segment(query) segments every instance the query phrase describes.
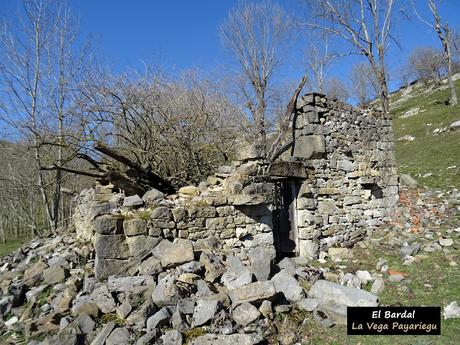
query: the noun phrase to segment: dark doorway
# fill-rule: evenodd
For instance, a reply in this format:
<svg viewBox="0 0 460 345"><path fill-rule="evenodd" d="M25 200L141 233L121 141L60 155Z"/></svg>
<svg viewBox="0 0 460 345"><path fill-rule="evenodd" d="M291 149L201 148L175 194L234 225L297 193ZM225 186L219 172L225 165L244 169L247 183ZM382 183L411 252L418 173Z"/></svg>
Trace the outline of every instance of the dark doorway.
<svg viewBox="0 0 460 345"><path fill-rule="evenodd" d="M274 221L274 238L278 257L295 256L298 250L297 242L298 242L297 223L296 219L297 215L297 206L296 202L300 187L300 183L293 179L288 179L277 182L275 210L273 215Z"/></svg>

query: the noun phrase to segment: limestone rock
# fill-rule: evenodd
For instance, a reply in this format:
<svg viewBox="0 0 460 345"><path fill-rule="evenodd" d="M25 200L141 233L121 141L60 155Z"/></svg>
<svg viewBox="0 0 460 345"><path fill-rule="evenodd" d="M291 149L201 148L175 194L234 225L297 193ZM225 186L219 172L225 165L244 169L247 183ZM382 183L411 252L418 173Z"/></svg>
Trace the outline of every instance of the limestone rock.
<svg viewBox="0 0 460 345"><path fill-rule="evenodd" d="M146 234L147 232L147 223L145 220L139 219L129 219L131 220L126 220L123 222L123 226L124 234L127 236L132 236Z"/></svg>
<svg viewBox="0 0 460 345"><path fill-rule="evenodd" d="M163 307L157 312L153 315L147 319L147 324L146 322L148 332L152 332L155 328L159 328L168 324L172 314L171 311L170 307Z"/></svg>
<svg viewBox="0 0 460 345"><path fill-rule="evenodd" d="M255 321L256 321L260 314L259 310L256 307L249 303L245 302L238 306L233 310L232 316L235 322L245 327Z"/></svg>
<svg viewBox="0 0 460 345"><path fill-rule="evenodd" d="M43 275L44 281L48 284L52 285L61 282L65 279L66 275L65 271L62 267L58 266L54 266L48 268L43 271Z"/></svg>
<svg viewBox="0 0 460 345"><path fill-rule="evenodd" d="M205 324L212 320L218 309L218 300L203 300L201 299L196 302L196 305L194 309L192 326L197 327Z"/></svg>
<svg viewBox="0 0 460 345"><path fill-rule="evenodd" d="M243 345L254 345L259 343L262 339L255 335L249 334L238 334L224 335L209 334L201 336L194 339L191 343L191 345L217 345L215 344L224 345L236 345L234 344Z"/></svg>
<svg viewBox="0 0 460 345"><path fill-rule="evenodd" d="M276 250L272 247L258 246L258 247L251 249L248 254L251 266L251 271L258 281L264 281L270 279L271 269L272 263L276 256Z"/></svg>
<svg viewBox="0 0 460 345"><path fill-rule="evenodd" d="M152 205L161 200L164 199L164 194L156 189L152 189L148 191L143 195L142 199L146 205Z"/></svg>
<svg viewBox="0 0 460 345"><path fill-rule="evenodd" d="M167 240L161 241L153 250L153 255L161 261L161 265L165 268L172 267L179 265L183 263L189 262L194 260L194 254L192 242L188 240L178 239L173 243Z"/></svg>
<svg viewBox="0 0 460 345"><path fill-rule="evenodd" d="M119 234L123 234L123 218L111 215L102 215L95 218L94 223L94 228L97 233L106 235Z"/></svg>
<svg viewBox="0 0 460 345"><path fill-rule="evenodd" d="M129 196L124 199L123 203L123 207L132 208L136 208L142 206L143 206L144 202L137 194L135 195Z"/></svg>
<svg viewBox="0 0 460 345"><path fill-rule="evenodd" d="M163 344L168 345L182 345L182 334L176 330L169 330L171 331L166 331L164 335L161 338L163 342Z"/></svg>
<svg viewBox="0 0 460 345"><path fill-rule="evenodd" d="M227 265L229 266L229 270L224 273L221 278L222 283L229 289L234 289L250 283L252 282L252 277L251 273L248 268L244 265L238 257L229 257L227 260Z"/></svg>
<svg viewBox="0 0 460 345"><path fill-rule="evenodd" d="M350 287L342 286L335 283L323 280L319 280L313 284L308 294L309 297L316 298L320 301L320 305L328 302L350 306L378 306L378 297L366 291Z"/></svg>
<svg viewBox="0 0 460 345"><path fill-rule="evenodd" d="M167 305L171 305L176 303L178 299L178 291L176 286L175 279L174 275L168 274L163 278L158 281L158 285L155 288L152 294L152 299L155 304L159 306Z"/></svg>
<svg viewBox="0 0 460 345"><path fill-rule="evenodd" d="M460 318L460 308L457 302L458 301L454 301L445 307L444 308L443 314L445 319Z"/></svg>
<svg viewBox="0 0 460 345"><path fill-rule="evenodd" d="M108 345L128 345L133 343L130 339L130 334L128 330L129 329L122 327L124 328L116 328L110 335L106 340L105 344Z"/></svg>
<svg viewBox="0 0 460 345"><path fill-rule="evenodd" d="M276 291L273 282L269 281L262 282L257 282L248 284L229 291L229 296L234 307L242 303L247 302L252 302L256 303L267 299L268 300L272 299L275 295Z"/></svg>
<svg viewBox="0 0 460 345"><path fill-rule="evenodd" d="M115 311L116 307L116 303L108 289L106 285L101 285L101 286L97 288L91 293L91 297L94 302L103 313L109 313Z"/></svg>
<svg viewBox="0 0 460 345"><path fill-rule="evenodd" d="M180 188L178 192L178 195L183 198L192 198L199 195L200 192L198 188L194 186L187 186Z"/></svg>
<svg viewBox="0 0 460 345"><path fill-rule="evenodd" d="M115 327L115 323L112 321L110 321L102 327L102 328L98 333L94 340L91 343L91 345L104 345L106 342L106 340L109 336L112 331Z"/></svg>
<svg viewBox="0 0 460 345"><path fill-rule="evenodd" d="M275 274L271 280L274 284L277 293L282 293L289 302L297 302L306 297L302 288L298 282L293 276L286 272L280 271L279 273Z"/></svg>

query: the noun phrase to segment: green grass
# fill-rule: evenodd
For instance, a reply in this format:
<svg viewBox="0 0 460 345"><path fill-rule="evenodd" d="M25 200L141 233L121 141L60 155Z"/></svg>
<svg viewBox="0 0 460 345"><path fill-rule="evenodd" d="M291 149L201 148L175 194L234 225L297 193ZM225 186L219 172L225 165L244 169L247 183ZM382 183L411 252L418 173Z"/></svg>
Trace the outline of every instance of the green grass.
<svg viewBox="0 0 460 345"><path fill-rule="evenodd" d="M9 254L18 248L24 243L28 241L30 239L27 237L20 237L22 238L6 240L6 241L5 245L0 243L0 258L1 258Z"/></svg>
<svg viewBox="0 0 460 345"><path fill-rule="evenodd" d="M418 87L413 91L416 96L392 108L395 139L407 135L415 136L415 141L407 143L396 142L396 159L399 173L408 173L418 180L421 185L431 188L446 190L454 188L460 189L460 131L448 131L433 137L432 131L437 128L448 127L451 123L460 119L460 104L452 108L444 103L449 100L450 93L448 89L435 91L426 95L420 91L424 87ZM419 107L423 112L408 118L400 118L404 113L415 107ZM456 81L457 94L460 96L460 81ZM401 97L399 93L392 96L392 102ZM425 177L421 177L429 173L433 175ZM453 169L446 169L452 166L457 166Z"/></svg>
<svg viewBox="0 0 460 345"><path fill-rule="evenodd" d="M443 307L455 300L460 301L460 269L449 265L449 260L455 259L458 264L460 256L460 248L451 247L448 260L442 251L431 253L427 253L425 258L408 266L403 266L401 258L393 253L398 250L385 244L381 244L365 249L354 249L354 258L348 261L337 264L328 263L323 265L335 270L338 265L347 265L346 272L353 272L359 269L372 272L375 268L376 263L379 258L386 258L389 268L406 273L407 277L405 283L392 283L385 280L385 289L379 297L381 306L439 306ZM294 323L289 328L296 331L302 344L329 344L346 345L350 344L373 345L426 345L431 344L450 345L459 344L460 328L460 319L441 320L441 336L346 336L346 326L338 325L331 328L325 328L318 325L310 313L304 313L302 321L295 322L297 315L289 315L289 322L282 320L277 327L281 331L288 325ZM428 288L425 283L432 286ZM369 289L370 285L363 288Z"/></svg>

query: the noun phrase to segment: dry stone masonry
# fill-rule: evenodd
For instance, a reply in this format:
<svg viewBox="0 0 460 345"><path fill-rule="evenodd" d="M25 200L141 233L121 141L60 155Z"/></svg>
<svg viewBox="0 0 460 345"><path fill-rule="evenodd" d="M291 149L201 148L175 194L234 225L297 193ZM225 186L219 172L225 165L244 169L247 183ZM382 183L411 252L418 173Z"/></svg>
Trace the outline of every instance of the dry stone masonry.
<svg viewBox="0 0 460 345"><path fill-rule="evenodd" d="M78 197L74 220L78 235L83 239L93 242L96 254L96 276L101 279L124 272L150 273L191 261L196 254L210 252L237 257L250 264L251 272L261 281L268 279L273 261L276 257L297 256L316 258L329 248L350 246L362 238L375 227L384 223L398 200L398 184L395 165L391 120L380 112L356 109L346 104L328 100L320 94L308 94L298 100L298 113L294 120L293 142L277 161L269 166L260 158L260 146L252 145L240 151L240 159L229 166L221 166L218 172L197 186L182 187L176 195L166 196L154 189L141 197L136 195L126 197L121 193L114 193L111 186L99 186L94 190L86 190ZM213 260L204 256L202 260Z"/></svg>

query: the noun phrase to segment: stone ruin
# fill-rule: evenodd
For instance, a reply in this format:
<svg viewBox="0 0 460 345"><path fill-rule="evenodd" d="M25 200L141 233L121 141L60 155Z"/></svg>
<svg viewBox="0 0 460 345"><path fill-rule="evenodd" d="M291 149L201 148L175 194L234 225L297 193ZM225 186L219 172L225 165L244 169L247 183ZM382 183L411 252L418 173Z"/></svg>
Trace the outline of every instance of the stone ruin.
<svg viewBox="0 0 460 345"><path fill-rule="evenodd" d="M332 247L350 247L388 219L398 200L398 183L395 163L393 134L390 117L376 110L358 109L346 104L330 100L319 94L307 94L297 101L298 112L293 121L292 141L285 143L286 150L273 164L268 165L260 159L259 147L253 145L240 151L240 158L229 166L223 166L212 176L198 186L182 187L176 195L165 195L154 189L141 197L137 195L126 196L109 185L83 191L75 200L74 224L79 238L93 242L96 254L95 273L97 278L104 279L111 275L132 274L155 274L166 268L193 260L194 253L210 251L238 257L245 262L249 262L252 272L259 282L269 279L273 260L287 256L316 258Z"/></svg>

